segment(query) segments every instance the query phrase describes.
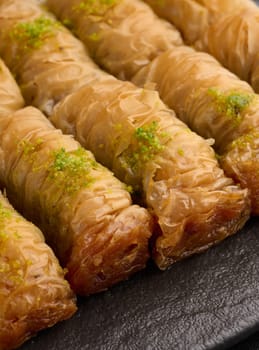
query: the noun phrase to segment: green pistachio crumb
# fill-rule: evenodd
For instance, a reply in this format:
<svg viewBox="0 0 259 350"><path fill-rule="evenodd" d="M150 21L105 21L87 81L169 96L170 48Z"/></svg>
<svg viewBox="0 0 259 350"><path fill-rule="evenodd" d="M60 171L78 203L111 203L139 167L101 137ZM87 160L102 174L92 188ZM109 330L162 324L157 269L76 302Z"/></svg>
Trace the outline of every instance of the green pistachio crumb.
<svg viewBox="0 0 259 350"><path fill-rule="evenodd" d="M87 1L81 1L78 6L76 6L72 9L83 11L89 15L102 15L109 9L118 3L119 0L89 0Z"/></svg>
<svg viewBox="0 0 259 350"><path fill-rule="evenodd" d="M130 185L125 185L125 190L131 194L134 192L133 189L134 188Z"/></svg>
<svg viewBox="0 0 259 350"><path fill-rule="evenodd" d="M123 159L125 163L125 168L130 167L134 172L140 169L142 165L153 159L155 155L162 151L164 147L163 141L169 137L164 135L166 134L158 131L159 124L155 120L151 123L143 126L136 129L133 135L133 140L131 148L126 150L122 155Z"/></svg>
<svg viewBox="0 0 259 350"><path fill-rule="evenodd" d="M58 22L53 20L53 19L42 16L30 22L21 22L15 25L13 29L10 33L11 39L21 41L23 42L23 48L24 50L40 48L44 42L44 38L48 35L53 35L54 31L54 28L58 26Z"/></svg>
<svg viewBox="0 0 259 350"><path fill-rule="evenodd" d="M33 143L27 140L22 140L18 145L18 151L22 151L24 155L24 156L28 157L30 156L39 149L39 147L43 142L43 140L39 138L39 139L35 140L37 141Z"/></svg>
<svg viewBox="0 0 259 350"><path fill-rule="evenodd" d="M8 208L4 207L2 203L0 203L0 221L2 224L2 221L6 219L10 219L12 216L12 211Z"/></svg>
<svg viewBox="0 0 259 350"><path fill-rule="evenodd" d="M100 33L94 32L93 33L88 36L88 38L92 41L96 41L94 42L100 41L101 37Z"/></svg>
<svg viewBox="0 0 259 350"><path fill-rule="evenodd" d="M232 149L235 148L243 149L247 147L247 146L252 144L257 137L258 139L258 132L254 131L256 132L253 132L243 135L237 139L232 142L231 147Z"/></svg>
<svg viewBox="0 0 259 350"><path fill-rule="evenodd" d="M99 166L93 159L89 157L88 153L82 148L78 148L77 150L70 152L66 151L63 147L59 150L54 152L52 156L53 157L53 161L48 169L48 178L54 181L60 187L64 188L67 193L71 194L76 192L81 189L89 186L94 180L90 174L91 168Z"/></svg>
<svg viewBox="0 0 259 350"><path fill-rule="evenodd" d="M68 152L63 148L50 152L45 162L42 162L39 152L41 149L42 139L37 139L34 143L27 140L24 140L18 143L18 150L22 152L27 162L32 163L32 172L38 172L44 169L47 173L47 178L50 180L55 182L58 187L63 189L64 193L71 194L77 192L81 189L89 186L94 180L90 174L91 170L94 168L98 168L98 163L90 155L86 150L81 147L73 151Z"/></svg>
<svg viewBox="0 0 259 350"><path fill-rule="evenodd" d="M238 126L242 120L242 116L241 113L248 107L252 100L254 96L253 94L244 93L240 92L235 92L235 91L227 93L226 94L222 92L215 88L208 89L208 94L212 97L216 104L217 109L219 113L224 114L231 120L232 120L235 126Z"/></svg>
<svg viewBox="0 0 259 350"><path fill-rule="evenodd" d="M177 151L177 152L180 156L184 156L184 150L181 148L180 147Z"/></svg>

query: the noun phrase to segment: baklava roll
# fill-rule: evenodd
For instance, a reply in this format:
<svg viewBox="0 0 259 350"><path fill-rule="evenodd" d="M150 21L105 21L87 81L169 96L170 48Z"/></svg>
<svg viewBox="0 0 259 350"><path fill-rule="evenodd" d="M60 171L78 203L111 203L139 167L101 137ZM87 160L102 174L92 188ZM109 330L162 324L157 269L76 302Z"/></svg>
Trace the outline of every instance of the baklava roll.
<svg viewBox="0 0 259 350"><path fill-rule="evenodd" d="M166 19L175 25L181 32L186 43L194 45L199 41L210 24L220 16L222 16L236 12L240 12L249 8L255 10L257 5L253 1L247 0L173 0L164 0L160 1L154 0L142 0L150 5L155 12L161 17Z"/></svg>
<svg viewBox="0 0 259 350"><path fill-rule="evenodd" d="M156 56L170 48L182 44L182 40L178 31L171 29L171 25L155 16L152 10L145 4L138 0L117 0L105 1L99 0L93 1L71 0L51 0L46 3L52 11L65 23L69 23L72 29L75 29L77 34L80 38L87 46L92 57L101 65L121 79L129 79L143 67L153 60ZM120 68L123 64L123 70Z"/></svg>
<svg viewBox="0 0 259 350"><path fill-rule="evenodd" d="M248 81L252 85L256 92L259 92L259 57L258 53L259 49L259 10L254 1L246 0L167 0L160 2L153 0L143 0L152 6L156 13L170 21L182 32L185 41L189 44L193 45L199 50L208 52L218 59L222 64L236 74L242 79Z"/></svg>
<svg viewBox="0 0 259 350"><path fill-rule="evenodd" d="M106 289L115 283L128 277L133 273L143 268L149 256L148 245L148 240L151 234L152 222L150 215L145 209L132 204L130 195L125 185L115 178L112 173L96 162L93 156L89 151L85 150L70 136L62 134L60 130L55 129L40 111L32 107L28 107L14 113L0 121L0 144L1 160L0 178L10 198L27 218L38 224L44 233L48 244L52 247L64 267L68 268L67 277L73 289L79 294L85 295L101 291Z"/></svg>
<svg viewBox="0 0 259 350"><path fill-rule="evenodd" d="M156 264L163 270L174 262L190 255L204 250L234 233L244 224L249 214L247 192L242 190L226 177L219 167L214 153L208 142L192 132L162 103L157 93L147 90L138 89L132 84L112 79L108 79L87 85L64 99L55 107L51 121L65 132L74 134L81 144L93 151L98 160L113 170L117 176L142 194L143 199L154 214L159 226L159 230L153 238L152 245L152 254Z"/></svg>
<svg viewBox="0 0 259 350"><path fill-rule="evenodd" d="M19 109L23 107L24 103L23 98L19 89L13 77L8 69L1 59L0 60L0 118L5 116L12 112Z"/></svg>
<svg viewBox="0 0 259 350"><path fill-rule="evenodd" d="M101 70L97 70L93 61L89 59L84 47L81 42L71 35L69 31L39 6L36 1L30 0L23 1L17 0L0 1L0 52L3 59L14 75L22 90L23 95L27 104L38 106L47 114L52 109L53 105L65 96L92 80L105 75ZM42 91L42 85L44 85L44 91Z"/></svg>
<svg viewBox="0 0 259 350"><path fill-rule="evenodd" d="M245 10L239 13L235 13L217 17L211 24L203 34L197 46L199 50L205 51L211 54L215 57L226 67L243 79L249 82L257 93L259 92L259 10L258 8L250 10Z"/></svg>
<svg viewBox="0 0 259 350"><path fill-rule="evenodd" d="M76 310L75 299L74 295L71 290L68 283L64 278L64 273L52 251L46 244L40 230L17 213L12 207L4 196L0 193L0 350L7 350L16 348L40 330L51 326L58 322L66 319L72 316Z"/></svg>
<svg viewBox="0 0 259 350"><path fill-rule="evenodd" d="M242 187L249 188L252 201L252 211L254 215L259 215L259 150L256 130L259 126L259 97L246 82L240 80L233 74L224 68L211 56L205 53L199 53L190 48L183 46L162 54L148 66L142 69L133 80L138 85L144 85L151 82L155 85L165 103L176 111L178 117L193 129L205 138L212 137L215 141L215 147L220 157L221 163L226 173L237 181L241 183Z"/></svg>

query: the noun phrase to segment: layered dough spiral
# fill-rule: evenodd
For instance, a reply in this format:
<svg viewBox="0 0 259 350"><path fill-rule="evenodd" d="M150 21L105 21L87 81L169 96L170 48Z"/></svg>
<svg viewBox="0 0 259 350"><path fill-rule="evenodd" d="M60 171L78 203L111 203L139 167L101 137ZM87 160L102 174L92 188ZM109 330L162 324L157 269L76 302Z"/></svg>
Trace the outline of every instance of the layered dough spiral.
<svg viewBox="0 0 259 350"><path fill-rule="evenodd" d="M70 136L66 136L54 128L48 120L36 109L31 106L13 113L0 121L0 150L2 159L0 173L1 182L6 188L11 201L15 204L23 214L41 227L45 235L47 241L54 250L63 265L68 269L67 277L72 287L77 293L86 295L106 289L115 283L128 277L134 272L144 267L149 256L148 243L152 228L152 221L148 212L144 209L132 204L130 196L124 185L113 176L111 172L96 162L92 154L84 149Z"/></svg>
<svg viewBox="0 0 259 350"><path fill-rule="evenodd" d="M58 322L66 319L72 316L76 310L75 302L75 298L67 282L64 278L64 273L52 251L46 244L40 230L17 213L2 194L0 194L0 350L6 350L13 349L17 347L40 330L51 326Z"/></svg>
<svg viewBox="0 0 259 350"><path fill-rule="evenodd" d="M24 106L24 101L20 91L15 81L10 72L6 66L0 58L0 114L0 118L1 118L7 115L12 112L21 108Z"/></svg>

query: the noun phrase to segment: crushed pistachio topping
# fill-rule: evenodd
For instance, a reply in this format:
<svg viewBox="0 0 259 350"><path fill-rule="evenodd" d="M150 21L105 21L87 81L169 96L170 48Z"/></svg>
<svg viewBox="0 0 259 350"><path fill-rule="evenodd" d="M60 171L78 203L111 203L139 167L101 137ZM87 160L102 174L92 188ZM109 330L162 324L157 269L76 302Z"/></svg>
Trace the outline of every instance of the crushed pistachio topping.
<svg viewBox="0 0 259 350"><path fill-rule="evenodd" d="M3 220L8 219L10 219L12 216L12 211L8 208L4 207L2 203L0 203L0 223L4 222L3 221Z"/></svg>
<svg viewBox="0 0 259 350"><path fill-rule="evenodd" d="M0 264L0 274L3 274L5 280L7 280L9 284L12 283L14 287L15 286L22 284L24 281L24 272L23 267L20 261L16 259L15 260L11 260L7 258L6 261L1 261Z"/></svg>
<svg viewBox="0 0 259 350"><path fill-rule="evenodd" d="M46 36L54 34L54 28L58 26L59 23L50 18L42 16L30 22L23 22L16 24L12 31L11 30L10 36L13 40L17 40L23 42L23 50L34 49L40 48L43 44Z"/></svg>
<svg viewBox="0 0 259 350"><path fill-rule="evenodd" d="M101 37L101 34L96 32L91 33L88 37L91 41L96 41L94 42L100 41Z"/></svg>
<svg viewBox="0 0 259 350"><path fill-rule="evenodd" d="M95 179L89 174L93 168L97 169L99 167L98 163L94 160L86 150L81 147L73 151L68 152L63 148L50 152L47 161L42 163L40 155L38 153L40 150L40 146L44 140L38 139L33 143L27 140L21 141L18 145L18 150L22 151L26 161L33 163L33 171L36 172L43 170L47 172L48 179L54 181L59 188L63 188L67 194L72 194L79 191L81 189L89 186Z"/></svg>
<svg viewBox="0 0 259 350"><path fill-rule="evenodd" d="M125 190L131 194L134 192L133 187L130 185L126 185L125 183Z"/></svg>
<svg viewBox="0 0 259 350"><path fill-rule="evenodd" d="M16 216L16 221L17 223L20 219L20 216L14 215L14 211L11 209L7 207L5 207L0 201L0 245L6 242L7 240L9 235L8 234L6 231L6 223L11 219L13 220L15 217ZM15 238L16 238L16 233L17 231L13 229L9 229L8 231L12 233Z"/></svg>
<svg viewBox="0 0 259 350"><path fill-rule="evenodd" d="M78 6L76 6L75 5L74 10L78 10L83 11L87 14L90 15L101 15L105 14L106 11L115 5L120 1L118 0L89 0L85 1L81 1Z"/></svg>
<svg viewBox="0 0 259 350"><path fill-rule="evenodd" d="M23 281L23 269L20 260L6 258L4 251L5 249L5 244L6 244L11 233L13 238L15 236L16 230L9 227L7 230L6 225L9 220L16 216L13 210L5 206L0 201L0 248L1 252L0 259L0 274L3 274L3 278L1 275L0 281L2 278L6 280L14 285L20 285Z"/></svg>
<svg viewBox="0 0 259 350"><path fill-rule="evenodd" d="M242 120L242 116L241 113L248 107L252 100L254 96L253 94L244 93L240 92L230 92L226 94L222 92L215 88L208 89L208 94L212 97L216 104L218 112L222 114L225 114L228 118L232 120L235 126L238 126Z"/></svg>
<svg viewBox="0 0 259 350"><path fill-rule="evenodd" d="M164 142L161 141L164 139L168 139L168 134L164 133L158 131L159 124L155 120L151 123L143 126L136 129L133 135L133 144L131 148L125 151L122 155L123 159L125 162L125 167L130 167L134 172L140 169L142 164L144 164L149 161L153 159L155 155L162 151L164 148Z"/></svg>
<svg viewBox="0 0 259 350"><path fill-rule="evenodd" d="M9 209L5 207L4 207L2 203L0 203L0 245L7 241L8 235L5 229L6 221L7 220L11 219L12 215L12 211Z"/></svg>
<svg viewBox="0 0 259 350"><path fill-rule="evenodd" d="M243 135L237 139L232 142L231 145L232 150L234 148L244 149L249 145L253 144L253 143L259 136L258 132L256 131L254 132L253 132Z"/></svg>
<svg viewBox="0 0 259 350"><path fill-rule="evenodd" d="M33 143L27 140L22 140L18 145L18 150L23 152L23 154L27 157L31 156L34 153L39 150L39 146L43 143L43 140L39 138Z"/></svg>
<svg viewBox="0 0 259 350"><path fill-rule="evenodd" d="M183 156L184 156L184 150L181 148L180 147L177 151L178 155Z"/></svg>
<svg viewBox="0 0 259 350"><path fill-rule="evenodd" d="M70 194L74 193L83 188L88 187L92 182L93 184L94 178L90 174L92 168L97 168L98 166L95 160L90 157L86 151L82 148L78 148L77 150L70 152L66 151L63 147L59 150L54 152L52 156L53 160L52 163L48 169L48 178L55 181L58 186L64 188L66 192Z"/></svg>

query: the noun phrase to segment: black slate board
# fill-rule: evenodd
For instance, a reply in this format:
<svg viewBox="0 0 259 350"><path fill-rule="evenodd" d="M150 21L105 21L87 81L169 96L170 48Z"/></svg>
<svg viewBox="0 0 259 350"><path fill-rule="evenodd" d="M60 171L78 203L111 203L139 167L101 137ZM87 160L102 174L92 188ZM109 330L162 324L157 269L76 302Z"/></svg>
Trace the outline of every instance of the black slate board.
<svg viewBox="0 0 259 350"><path fill-rule="evenodd" d="M251 219L242 231L201 255L198 255L176 264L169 270L161 273L155 266L151 265L144 271L136 275L128 281L121 283L105 293L79 300L79 311L73 318L46 331L42 332L35 338L24 345L21 350L98 350L121 350L126 349L135 350L178 350L227 349L259 329L259 219Z"/></svg>
<svg viewBox="0 0 259 350"><path fill-rule="evenodd" d="M104 293L87 298L79 299L78 303L79 309L76 315L71 319L43 332L20 348L20 350L167 350L222 350L231 348L237 350L259 350L259 332L247 341L231 347L255 332L259 331L259 219L251 219L240 233L226 240L219 245L202 254L176 264L169 270L165 272L161 272L154 266L150 264L146 270L136 275L131 279L116 286Z"/></svg>

